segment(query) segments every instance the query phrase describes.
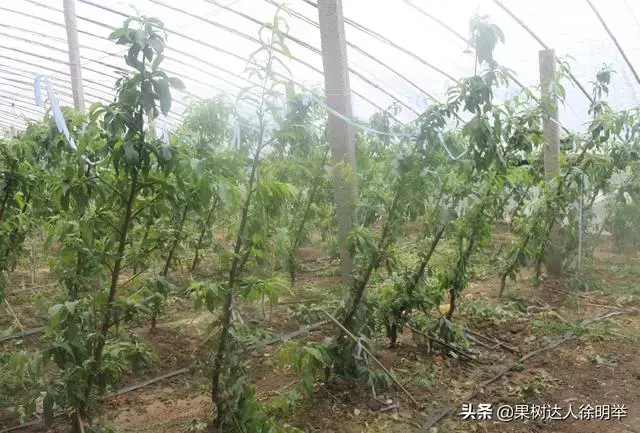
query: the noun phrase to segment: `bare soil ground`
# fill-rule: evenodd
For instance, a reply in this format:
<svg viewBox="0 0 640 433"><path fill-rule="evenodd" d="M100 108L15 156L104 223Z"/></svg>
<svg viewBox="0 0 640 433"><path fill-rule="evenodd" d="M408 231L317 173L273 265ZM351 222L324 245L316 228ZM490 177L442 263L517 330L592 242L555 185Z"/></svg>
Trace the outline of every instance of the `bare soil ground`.
<svg viewBox="0 0 640 433"><path fill-rule="evenodd" d="M505 299L497 299L499 283L495 275L476 279L466 291L454 321L464 324L469 330L517 349L516 353L482 339L484 345L471 341L470 348L478 353L476 362L459 360L435 347L431 352L407 329L395 348L387 348L384 338L378 342L376 356L398 378L422 406L414 408L404 394L396 389L376 391L390 398L398 406L386 412L361 381L340 381L317 384L316 399L301 401L293 413L282 415L288 423L312 432L337 433L418 432L423 424L451 405L455 410L430 428L428 432L532 432L640 432L640 258L638 254L614 254L607 239L600 239L595 252L595 259L587 264L581 287L576 287L573 280L543 280L541 287L534 287L528 270L515 282L509 283ZM118 432L175 433L205 431L212 413L206 369L194 368L191 372L173 377L122 395L106 398L101 418L114 424ZM212 319L208 313L194 312L186 300L177 300L154 335L142 327L135 330L152 348L158 357L154 367L143 376L127 377L119 387L124 388L180 368L192 366L194 358L204 360L212 358L212 342L207 340L206 328ZM243 305L245 317L256 318L262 328L274 333L289 332L323 317L313 317L304 300L318 295L335 300L339 281L334 268L318 265L327 262L322 251L309 247L302 254L312 272L303 272L297 280L299 290L294 298L281 299L282 305L265 308L265 318L259 305ZM564 416L570 404L576 415L581 405L624 405L627 411L624 417L607 421L551 421L521 420L501 423L495 416L490 420L463 420L460 415L462 403L491 403L494 409L501 405L559 405ZM248 381L257 387L257 397L264 403L274 402L285 395L298 378L278 358L278 344L247 351ZM51 288L31 292L24 289L33 283L48 284L45 269L35 273L15 273L8 299L24 327L42 325L36 301ZM571 329L577 336L555 348L535 355L486 387L479 389L479 384L516 363L520 356L543 347L561 338ZM299 338L304 341L319 340L336 333L335 327L328 325ZM623 313L584 327L575 324L581 320L612 312ZM0 344L0 351L34 347L34 340L20 343ZM0 430L15 424L15 419L0 416ZM13 323L12 316L0 315L0 330ZM45 432L43 426L35 426L25 432ZM48 432L64 432L66 427L61 425Z"/></svg>

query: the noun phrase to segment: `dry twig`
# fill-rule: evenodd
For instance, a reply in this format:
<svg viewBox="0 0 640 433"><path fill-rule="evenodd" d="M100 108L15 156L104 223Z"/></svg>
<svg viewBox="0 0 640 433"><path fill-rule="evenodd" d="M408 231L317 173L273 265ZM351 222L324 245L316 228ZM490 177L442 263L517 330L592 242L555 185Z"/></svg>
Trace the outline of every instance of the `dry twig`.
<svg viewBox="0 0 640 433"><path fill-rule="evenodd" d="M326 320L324 320L301 328L297 330L270 340L250 345L249 348L253 347L257 345L271 345L294 338L319 328L329 323L330 322Z"/></svg>
<svg viewBox="0 0 640 433"><path fill-rule="evenodd" d="M475 397L480 391L481 389L494 382L511 370L517 365L536 355L546 351L552 350L575 337L575 333L569 330L563 337L544 347L531 352L521 357L516 362L489 379L481 383L478 389L466 397L463 401L468 401ZM430 428L454 411L460 404L459 402L445 408L443 411L423 424L420 432L424 433ZM614 316L624 314L623 312L612 312L607 314L597 316L590 319L586 319L581 322L582 327L598 321Z"/></svg>
<svg viewBox="0 0 640 433"><path fill-rule="evenodd" d="M15 321L23 333L25 330L25 329L17 317L7 299L5 297L4 301L8 310L13 317Z"/></svg>
<svg viewBox="0 0 640 433"><path fill-rule="evenodd" d="M84 426L82 419L80 416L81 415L77 412L76 411L76 416L78 424L80 431L80 433L85 433Z"/></svg>
<svg viewBox="0 0 640 433"><path fill-rule="evenodd" d="M425 333L414 328L410 326L407 326L411 331L428 338L432 339L443 346L460 355L470 360L474 361L478 361L476 358L469 355L460 349L454 346L449 344L437 336L436 334L429 330Z"/></svg>
<svg viewBox="0 0 640 433"><path fill-rule="evenodd" d="M476 336L474 337L482 338L499 346L513 353L520 353L520 350L516 348L510 346L500 341L495 338L488 337L476 331L473 331L468 328L465 327L465 331L471 335Z"/></svg>

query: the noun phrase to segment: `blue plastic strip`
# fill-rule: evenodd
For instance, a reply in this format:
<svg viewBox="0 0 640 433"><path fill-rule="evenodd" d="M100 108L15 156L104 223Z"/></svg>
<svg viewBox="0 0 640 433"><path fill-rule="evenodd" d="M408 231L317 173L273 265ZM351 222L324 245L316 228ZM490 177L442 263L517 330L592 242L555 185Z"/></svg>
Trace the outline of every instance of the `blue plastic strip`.
<svg viewBox="0 0 640 433"><path fill-rule="evenodd" d="M43 108L44 104L42 97L41 83L44 77L45 86L47 91L47 95L51 105L51 109L55 124L59 132L63 134L74 151L77 150L76 144L68 129L52 84L50 79L39 74L38 74L34 81L34 93L36 106L37 105ZM93 162L83 155L82 157L84 161L91 165L97 164L97 162Z"/></svg>

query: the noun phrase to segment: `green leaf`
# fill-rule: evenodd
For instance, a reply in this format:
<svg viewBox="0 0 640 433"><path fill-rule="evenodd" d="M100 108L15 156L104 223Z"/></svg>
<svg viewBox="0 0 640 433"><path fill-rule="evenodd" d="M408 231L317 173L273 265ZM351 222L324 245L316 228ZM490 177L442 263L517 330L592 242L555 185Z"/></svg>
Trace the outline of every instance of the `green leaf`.
<svg viewBox="0 0 640 433"><path fill-rule="evenodd" d="M164 49L164 43L161 39L156 36L151 36L148 41L148 43L158 55L163 55Z"/></svg>
<svg viewBox="0 0 640 433"><path fill-rule="evenodd" d="M161 62L164 60L164 56L163 54L159 54L155 59L152 64L152 71L156 71Z"/></svg>
<svg viewBox="0 0 640 433"><path fill-rule="evenodd" d="M169 81L165 79L160 79L158 80L153 80L154 88L160 102L160 109L163 115L167 116L170 111L171 107L171 96L169 88Z"/></svg>
<svg viewBox="0 0 640 433"><path fill-rule="evenodd" d="M141 47L136 44L135 44L130 47L130 48L126 56L125 57L126 64L134 68L139 70L141 67L141 65L137 58L139 53L141 49Z"/></svg>
<svg viewBox="0 0 640 433"><path fill-rule="evenodd" d="M124 36L128 36L129 32L129 29L125 28L121 28L114 30L108 37L108 39L113 40L119 39L123 37Z"/></svg>
<svg viewBox="0 0 640 433"><path fill-rule="evenodd" d="M72 315L74 314L77 303L78 302L74 302L68 301L64 304L69 313Z"/></svg>
<svg viewBox="0 0 640 433"><path fill-rule="evenodd" d="M123 90L120 94L118 98L118 102L122 104L129 105L136 105L137 99L138 101L138 95L141 93L135 88L131 89Z"/></svg>
<svg viewBox="0 0 640 433"><path fill-rule="evenodd" d="M155 102L152 84L150 80L143 81L141 86L142 94L142 104L144 108L146 113L151 113L155 104Z"/></svg>
<svg viewBox="0 0 640 433"><path fill-rule="evenodd" d="M48 314L48 315L50 319L56 316L60 313L60 311L63 306L62 304L55 304L49 309Z"/></svg>
<svg viewBox="0 0 640 433"><path fill-rule="evenodd" d="M151 75L154 78L160 79L164 79L168 80L168 76L167 75L164 71L160 70L156 70L158 71L153 71Z"/></svg>
<svg viewBox="0 0 640 433"><path fill-rule="evenodd" d="M31 377L38 377L40 374L41 369L43 360L42 354L40 353L35 356L35 357L31 362L28 367L29 373Z"/></svg>
<svg viewBox="0 0 640 433"><path fill-rule="evenodd" d="M150 62L153 60L154 52L152 48L148 45L144 47L143 52L145 59Z"/></svg>
<svg viewBox="0 0 640 433"><path fill-rule="evenodd" d="M126 160L128 164L133 165L137 164L139 161L139 154L137 150L136 150L131 142L126 142L124 145L125 156L125 160Z"/></svg>
<svg viewBox="0 0 640 433"><path fill-rule="evenodd" d="M185 88L184 84L183 83L179 78L175 77L170 77L169 80L171 87L175 88L178 90L184 90Z"/></svg>
<svg viewBox="0 0 640 433"><path fill-rule="evenodd" d="M128 35L127 36L123 36L118 39L116 43L118 45L128 45L131 41L131 40Z"/></svg>
<svg viewBox="0 0 640 433"><path fill-rule="evenodd" d="M520 372L525 370L526 367L521 363L517 363L519 364L514 365L512 369L512 371Z"/></svg>
<svg viewBox="0 0 640 433"><path fill-rule="evenodd" d="M63 341L61 342L57 341L52 344L53 347L56 348L62 349L68 353L73 360L75 356L75 355L70 345L67 341Z"/></svg>
<svg viewBox="0 0 640 433"><path fill-rule="evenodd" d="M152 17L150 17L146 19L147 22L160 29L164 29L164 23L160 20L156 18Z"/></svg>
<svg viewBox="0 0 640 433"><path fill-rule="evenodd" d="M129 90L130 89L135 89L140 82L142 78L141 74L138 73L128 80L125 86L125 89Z"/></svg>
<svg viewBox="0 0 640 433"><path fill-rule="evenodd" d="M247 293L246 298L249 301L256 301L260 299L260 297L261 293L259 289L252 289Z"/></svg>
<svg viewBox="0 0 640 433"><path fill-rule="evenodd" d="M147 35L144 31L139 29L140 30L136 30L135 35L135 41L136 43L139 47L139 49L143 49L147 44Z"/></svg>
<svg viewBox="0 0 640 433"><path fill-rule="evenodd" d="M320 350L314 347L309 346L305 346L305 350L314 357L317 361L323 365L325 364L324 358Z"/></svg>

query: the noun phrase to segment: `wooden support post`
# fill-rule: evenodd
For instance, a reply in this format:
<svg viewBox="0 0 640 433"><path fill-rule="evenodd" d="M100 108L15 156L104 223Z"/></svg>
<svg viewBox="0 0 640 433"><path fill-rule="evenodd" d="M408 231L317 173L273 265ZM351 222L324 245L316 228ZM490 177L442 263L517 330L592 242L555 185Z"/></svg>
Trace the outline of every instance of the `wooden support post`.
<svg viewBox="0 0 640 433"><path fill-rule="evenodd" d="M74 99L74 108L79 111L84 111L85 108L82 75L82 70L80 58L77 24L75 9L75 0L63 0L68 47L70 72L71 78L73 101Z"/></svg>
<svg viewBox="0 0 640 433"><path fill-rule="evenodd" d="M550 181L558 176L560 167L560 131L558 111L558 102L556 96L551 92L551 87L555 80L556 68L556 61L555 50L551 49L544 49L539 52L539 57L540 79L542 95L542 102L545 113L543 117L544 152L544 164L545 180ZM552 229L549 247L546 252L546 264L547 272L551 275L560 275L562 271L562 258L559 248L559 224L556 220Z"/></svg>
<svg viewBox="0 0 640 433"><path fill-rule="evenodd" d="M354 127L343 120L329 113L328 126L331 143L331 151L335 189L335 197L338 226L338 233L341 244L341 270L342 278L345 284L350 284L352 280L353 266L353 256L344 241L347 234L353 227L357 198L357 175ZM319 0L318 6L325 85L325 90L328 106L348 118L352 118L351 95L344 23L344 19L341 0Z"/></svg>

